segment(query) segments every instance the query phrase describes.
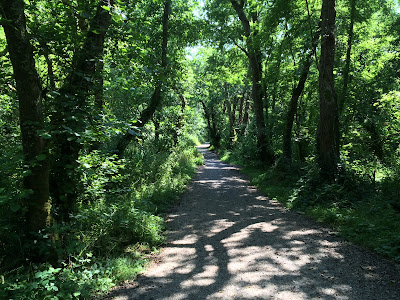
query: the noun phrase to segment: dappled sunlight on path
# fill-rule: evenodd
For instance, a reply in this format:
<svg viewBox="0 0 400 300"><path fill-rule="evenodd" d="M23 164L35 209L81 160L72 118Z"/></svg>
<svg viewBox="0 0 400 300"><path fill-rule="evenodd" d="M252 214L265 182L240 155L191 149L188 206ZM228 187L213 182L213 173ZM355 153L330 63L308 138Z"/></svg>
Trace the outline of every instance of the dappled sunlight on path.
<svg viewBox="0 0 400 300"><path fill-rule="evenodd" d="M268 199L255 189L235 167L223 163L203 145L199 147L206 159L205 166L199 169L197 176L183 197L180 205L168 217L168 242L157 260L137 281L119 288L112 292L109 299L177 299L349 299L400 299L400 273L393 264L343 241L327 230L302 216L287 210L274 201Z"/></svg>

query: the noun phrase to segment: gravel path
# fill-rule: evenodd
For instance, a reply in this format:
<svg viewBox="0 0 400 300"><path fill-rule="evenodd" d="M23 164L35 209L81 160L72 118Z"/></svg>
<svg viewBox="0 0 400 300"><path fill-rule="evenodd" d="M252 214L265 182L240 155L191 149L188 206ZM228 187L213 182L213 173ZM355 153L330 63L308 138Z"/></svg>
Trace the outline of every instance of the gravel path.
<svg viewBox="0 0 400 300"><path fill-rule="evenodd" d="M209 299L336 299L363 300L400 299L400 270L398 266L371 253L350 244L337 237L327 229L301 215L283 208L277 203L268 199L250 185L247 179L234 167L221 162L216 155L206 150L207 145L198 147L205 157L205 166L200 168L198 174L183 197L180 205L168 217L168 243L146 272L134 282L118 288L109 295L109 299L123 300L128 299L154 300Z"/></svg>

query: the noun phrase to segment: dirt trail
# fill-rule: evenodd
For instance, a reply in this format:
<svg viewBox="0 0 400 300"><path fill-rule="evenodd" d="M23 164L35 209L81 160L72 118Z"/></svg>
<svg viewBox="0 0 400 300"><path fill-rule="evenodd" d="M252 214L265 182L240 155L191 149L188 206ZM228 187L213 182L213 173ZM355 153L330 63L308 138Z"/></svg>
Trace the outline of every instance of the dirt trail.
<svg viewBox="0 0 400 300"><path fill-rule="evenodd" d="M353 299L367 300L400 299L400 272L398 266L371 253L345 242L317 224L298 214L284 209L277 203L268 199L250 185L247 179L234 167L221 162L216 155L206 150L206 144L198 147L205 157L205 166L201 168L189 189L183 196L181 203L168 218L168 242L158 258L138 280L113 291L109 298L119 300L128 299L155 300L180 299L280 299L284 300L301 299Z"/></svg>

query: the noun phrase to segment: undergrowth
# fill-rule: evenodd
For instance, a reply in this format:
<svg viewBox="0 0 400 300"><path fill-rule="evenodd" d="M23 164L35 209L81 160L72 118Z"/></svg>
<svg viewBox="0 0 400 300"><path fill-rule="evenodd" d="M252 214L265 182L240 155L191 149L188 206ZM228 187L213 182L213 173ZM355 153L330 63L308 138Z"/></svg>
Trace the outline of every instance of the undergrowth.
<svg viewBox="0 0 400 300"><path fill-rule="evenodd" d="M378 182L371 182L370 178L361 176L349 170L336 183L330 184L324 183L319 180L315 167L312 163L304 164L300 166L293 166L290 172L282 172L276 168L265 169L255 164L248 164L237 158L235 154L225 152L220 154L223 160L243 166L242 171L250 177L252 183L263 191L267 196L278 201L288 208L296 210L330 226L337 230L339 235L357 244L368 248L400 264L400 177L395 175Z"/></svg>
<svg viewBox="0 0 400 300"><path fill-rule="evenodd" d="M203 158L194 147L196 142L191 138L183 136L179 144L166 150L148 142L144 144L137 143L128 150L124 159L98 153L87 154L80 157L82 192L80 198L80 206L77 213L71 216L71 222L67 224L58 224L41 233L34 242L39 244L43 252L50 251L56 254L51 263L37 263L17 260L24 255L17 254L11 259L4 256L0 257L0 299L87 299L106 292L112 287L123 281L134 279L136 275L142 271L151 256L164 241L164 222L163 215L172 206L195 172L196 166L203 163ZM11 258L17 252L7 246L4 241L3 249ZM14 238L18 239L16 232Z"/></svg>

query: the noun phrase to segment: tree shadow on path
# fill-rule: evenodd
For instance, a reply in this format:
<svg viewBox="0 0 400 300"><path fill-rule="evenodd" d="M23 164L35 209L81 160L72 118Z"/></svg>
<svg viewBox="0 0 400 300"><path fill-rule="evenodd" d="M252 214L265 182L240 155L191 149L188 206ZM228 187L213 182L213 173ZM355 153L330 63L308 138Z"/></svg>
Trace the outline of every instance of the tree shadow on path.
<svg viewBox="0 0 400 300"><path fill-rule="evenodd" d="M109 295L107 299L155 299L159 300L176 299L333 299L378 299L400 299L400 273L398 267L391 262L381 259L374 254L345 242L314 222L301 215L283 208L277 203L268 199L250 185L247 179L234 167L221 162L216 155L206 149L207 145L198 147L205 157L205 166L201 168L188 190L183 196L181 203L168 218L168 243L162 251L157 261L142 275L134 282L118 288Z"/></svg>

